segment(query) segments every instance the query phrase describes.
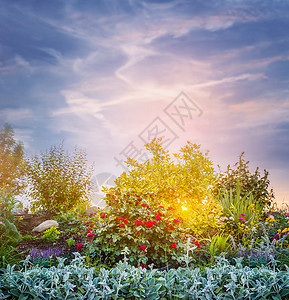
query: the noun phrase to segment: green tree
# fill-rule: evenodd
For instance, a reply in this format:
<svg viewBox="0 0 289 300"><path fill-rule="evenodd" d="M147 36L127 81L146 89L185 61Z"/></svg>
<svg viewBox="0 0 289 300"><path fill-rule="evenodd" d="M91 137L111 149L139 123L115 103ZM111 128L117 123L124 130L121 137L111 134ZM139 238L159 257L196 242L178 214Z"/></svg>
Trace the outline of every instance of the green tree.
<svg viewBox="0 0 289 300"><path fill-rule="evenodd" d="M217 203L212 195L212 188L216 180L213 164L208 157L208 153L201 153L200 146L189 142L185 146L180 149L179 153L171 155L163 149L159 140L154 140L145 146L153 156L142 164L132 159L128 159L127 163L132 169L127 173L123 173L115 180L116 186L108 190L109 194L116 194L120 191L124 194L128 193L130 194L135 193L146 199L148 195L154 195L149 199L147 199L148 202L152 201L156 204L174 208L175 216L182 216L185 222L192 230L197 235L209 235L209 230L217 227L217 223L220 212L220 205Z"/></svg>
<svg viewBox="0 0 289 300"><path fill-rule="evenodd" d="M18 195L23 191L24 187L24 180L23 182L24 174L24 167L25 163L24 158L23 143L15 141L14 135L14 131L9 124L5 124L3 129L0 130L0 187L1 191L4 188L8 189L11 194Z"/></svg>
<svg viewBox="0 0 289 300"><path fill-rule="evenodd" d="M34 156L28 159L26 171L27 171L27 178L29 185L29 190L28 192L32 198L31 207L32 211L43 210L47 213L54 214L61 212L66 212L74 209L84 204L89 203L89 197L91 189L91 178L94 168L87 165L87 154L83 151L76 148L72 154L65 152L62 144L57 146L53 146L45 152Z"/></svg>
<svg viewBox="0 0 289 300"><path fill-rule="evenodd" d="M249 168L249 161L244 161L244 151L240 156L238 162L233 165L235 166L228 165L226 171L222 173L219 165L219 172L216 183L215 193L217 194L221 191L228 192L232 189L235 196L237 193L237 186L239 183L241 190L240 198L243 198L247 193L251 192L254 198L261 206L265 206L269 207L272 203L275 198L274 195L273 190L269 188L270 184L270 180L268 179L269 173L268 171L264 170L264 174L262 177L258 167L252 174Z"/></svg>

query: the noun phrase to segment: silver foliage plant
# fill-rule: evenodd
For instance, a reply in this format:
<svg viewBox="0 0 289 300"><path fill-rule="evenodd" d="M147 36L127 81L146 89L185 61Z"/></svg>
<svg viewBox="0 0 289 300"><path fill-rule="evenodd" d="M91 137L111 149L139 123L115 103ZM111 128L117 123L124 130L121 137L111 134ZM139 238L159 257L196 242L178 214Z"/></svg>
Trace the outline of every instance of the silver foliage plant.
<svg viewBox="0 0 289 300"><path fill-rule="evenodd" d="M215 266L201 270L197 268L180 268L167 271L149 270L131 266L125 262L120 262L115 268L108 270L103 268L97 271L93 268L89 268L85 265L83 257L79 253L75 253L75 257L70 265L65 265L65 258L58 258L58 265L48 268L30 265L29 257L25 260L22 270L15 270L15 266L9 266L5 269L0 277L0 295L2 300L8 297L12 299L129 299L258 299L281 299L289 295L289 267L283 272L267 266L252 268L242 266L242 258L235 259L235 264L230 264L225 257L217 257Z"/></svg>

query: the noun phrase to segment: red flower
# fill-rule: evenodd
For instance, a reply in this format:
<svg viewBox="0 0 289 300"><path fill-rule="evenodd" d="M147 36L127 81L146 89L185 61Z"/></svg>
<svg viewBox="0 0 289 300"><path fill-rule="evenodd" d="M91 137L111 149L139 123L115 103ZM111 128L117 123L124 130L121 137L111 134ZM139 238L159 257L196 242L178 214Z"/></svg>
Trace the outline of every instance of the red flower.
<svg viewBox="0 0 289 300"><path fill-rule="evenodd" d="M94 235L94 233L89 233L87 237L93 237Z"/></svg>
<svg viewBox="0 0 289 300"><path fill-rule="evenodd" d="M89 229L88 228L87 233L89 233L93 230L91 229Z"/></svg>
<svg viewBox="0 0 289 300"><path fill-rule="evenodd" d="M112 239L108 240L111 242L114 240Z"/></svg>
<svg viewBox="0 0 289 300"><path fill-rule="evenodd" d="M123 220L123 218L121 217L118 219Z"/></svg>
<svg viewBox="0 0 289 300"><path fill-rule="evenodd" d="M153 224L151 221L148 221L146 224L147 227L150 228L154 225Z"/></svg>
<svg viewBox="0 0 289 300"><path fill-rule="evenodd" d="M155 217L157 220L161 220L161 217L160 216L156 214Z"/></svg>
<svg viewBox="0 0 289 300"><path fill-rule="evenodd" d="M119 200L116 200L116 202L119 202Z"/></svg>
<svg viewBox="0 0 289 300"><path fill-rule="evenodd" d="M104 213L100 214L101 219L102 218L105 218L106 214L105 216L105 213Z"/></svg>
<svg viewBox="0 0 289 300"><path fill-rule="evenodd" d="M122 226L120 227L124 227L126 225L122 223L118 225Z"/></svg>
<svg viewBox="0 0 289 300"><path fill-rule="evenodd" d="M152 222L154 225L158 223L155 221Z"/></svg>
<svg viewBox="0 0 289 300"><path fill-rule="evenodd" d="M198 240L195 241L191 243L195 244L197 247L198 248L200 248L200 244Z"/></svg>
<svg viewBox="0 0 289 300"><path fill-rule="evenodd" d="M147 204L146 203L142 203L141 206L146 206Z"/></svg>
<svg viewBox="0 0 289 300"><path fill-rule="evenodd" d="M123 220L124 223L128 223L128 219L127 218Z"/></svg>
<svg viewBox="0 0 289 300"><path fill-rule="evenodd" d="M178 246L175 244L171 244L172 249L173 248L176 248Z"/></svg>
<svg viewBox="0 0 289 300"><path fill-rule="evenodd" d="M90 224L90 227L94 227L94 224Z"/></svg>
<svg viewBox="0 0 289 300"><path fill-rule="evenodd" d="M163 228L166 230L167 230L167 227Z"/></svg>
<svg viewBox="0 0 289 300"><path fill-rule="evenodd" d="M79 251L83 248L83 244L79 243L77 246L77 251Z"/></svg>
<svg viewBox="0 0 289 300"><path fill-rule="evenodd" d="M172 230L176 229L171 225L170 224L170 229Z"/></svg>
<svg viewBox="0 0 289 300"><path fill-rule="evenodd" d="M145 250L148 248L146 246L142 245L141 247L140 245L140 250L146 251Z"/></svg>
<svg viewBox="0 0 289 300"><path fill-rule="evenodd" d="M140 226L143 225L143 222L139 220L136 220L135 223L136 226Z"/></svg>
<svg viewBox="0 0 289 300"><path fill-rule="evenodd" d="M136 201L136 206L139 202L140 201Z"/></svg>
<svg viewBox="0 0 289 300"><path fill-rule="evenodd" d="M119 219L119 217L116 217L115 220L118 221Z"/></svg>
<svg viewBox="0 0 289 300"><path fill-rule="evenodd" d="M178 223L181 222L177 219L174 219L173 221L174 223Z"/></svg>
<svg viewBox="0 0 289 300"><path fill-rule="evenodd" d="M143 268L142 269L146 268L146 265L142 263L139 265Z"/></svg>
<svg viewBox="0 0 289 300"><path fill-rule="evenodd" d="M136 231L136 234L140 234L140 231Z"/></svg>

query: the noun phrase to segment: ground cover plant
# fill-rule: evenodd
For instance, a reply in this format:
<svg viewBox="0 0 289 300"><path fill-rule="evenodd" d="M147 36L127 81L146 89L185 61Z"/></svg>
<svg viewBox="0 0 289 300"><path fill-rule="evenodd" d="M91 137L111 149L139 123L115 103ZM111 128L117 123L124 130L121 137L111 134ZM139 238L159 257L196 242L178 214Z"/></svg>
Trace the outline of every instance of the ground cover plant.
<svg viewBox="0 0 289 300"><path fill-rule="evenodd" d="M75 195L82 195L83 185L74 185L74 196L70 199L69 187L62 196L66 176L55 171L40 178L39 186L44 187L50 177L52 183L34 206L39 214L57 220L59 226L51 228L42 233L31 232L21 217L15 217L13 210L17 204L13 193L4 188L0 194L0 299L190 299L287 299L289 294L289 208L279 209L271 205L272 196L267 173L261 178L258 171L250 175L247 164L241 157L236 170L229 168L226 176L216 173L207 152L202 152L200 146L190 143L180 149L179 153L171 154L163 149L160 141L155 140L146 145L151 157L143 163L128 159L129 172L122 174L116 181L116 185L105 192L106 207L90 216L83 214L87 201L77 206ZM54 163L58 162L58 170L71 170L68 161L55 158L64 151L57 152L53 147L54 159L49 156ZM46 165L57 167L48 160ZM78 174L74 171L66 174Z"/></svg>

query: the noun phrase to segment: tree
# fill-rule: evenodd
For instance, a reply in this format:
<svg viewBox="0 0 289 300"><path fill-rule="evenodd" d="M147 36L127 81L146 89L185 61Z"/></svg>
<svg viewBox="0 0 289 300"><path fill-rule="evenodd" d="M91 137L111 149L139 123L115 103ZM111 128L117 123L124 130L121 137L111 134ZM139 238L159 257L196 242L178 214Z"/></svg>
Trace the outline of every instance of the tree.
<svg viewBox="0 0 289 300"><path fill-rule="evenodd" d="M189 143L180 149L179 153L171 155L161 147L161 141L156 139L145 145L148 151L152 154L152 158L142 163L129 158L126 162L131 169L128 173L123 173L115 180L116 186L108 190L108 194L115 194L117 197L120 192L123 194L137 194L148 202L152 201L156 204L173 208L176 216L182 216L185 222L196 235L209 235L209 229L216 228L220 211L220 206L215 200L212 195L212 188L215 182L215 174L213 164L208 157L208 152L204 153L200 152L200 145Z"/></svg>
<svg viewBox="0 0 289 300"><path fill-rule="evenodd" d="M83 151L77 149L76 148L72 154L64 151L63 144L57 146L53 146L45 152L34 156L28 159L26 171L27 171L27 179L30 187L28 192L33 199L31 204L31 208L34 212L40 209L50 214L56 214L60 212L66 212L74 209L83 204L88 204L91 187L91 178L93 170L93 167L88 167L86 158L87 154Z"/></svg>
<svg viewBox="0 0 289 300"><path fill-rule="evenodd" d="M229 192L231 188L234 192L234 196L237 192L237 186L239 183L241 190L240 198L244 197L247 193L251 192L254 197L258 203L262 206L270 207L275 197L274 196L273 189L269 190L270 182L268 178L269 172L264 169L264 174L265 175L261 176L258 166L253 174L249 171L249 161L244 161L244 152L242 152L237 163L235 163L233 169L229 164L223 174L220 170L217 178L215 192L217 195L220 191Z"/></svg>
<svg viewBox="0 0 289 300"><path fill-rule="evenodd" d="M12 194L17 195L23 191L24 187L23 181L24 175L24 164L25 166L23 146L22 142L16 142L14 138L14 131L9 124L5 124L3 129L0 130L0 189L7 188Z"/></svg>

